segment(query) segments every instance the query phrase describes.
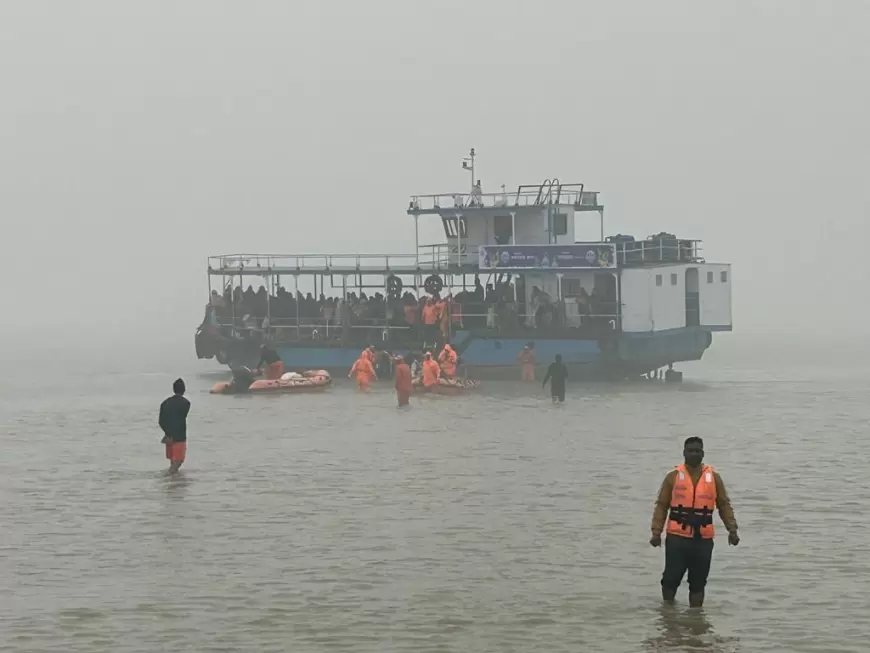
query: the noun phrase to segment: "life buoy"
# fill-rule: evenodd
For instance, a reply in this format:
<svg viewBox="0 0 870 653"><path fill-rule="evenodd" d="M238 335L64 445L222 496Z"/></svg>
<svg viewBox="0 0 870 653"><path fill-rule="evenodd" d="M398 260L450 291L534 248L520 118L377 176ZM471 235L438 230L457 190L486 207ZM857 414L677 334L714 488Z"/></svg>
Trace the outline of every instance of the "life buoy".
<svg viewBox="0 0 870 653"><path fill-rule="evenodd" d="M386 281L386 286L388 297L392 299L399 299L401 296L403 288L403 282L397 275L390 275Z"/></svg>
<svg viewBox="0 0 870 653"><path fill-rule="evenodd" d="M426 292L433 296L440 293L443 289L444 286L443 281L439 275L433 274L426 278L424 285Z"/></svg>

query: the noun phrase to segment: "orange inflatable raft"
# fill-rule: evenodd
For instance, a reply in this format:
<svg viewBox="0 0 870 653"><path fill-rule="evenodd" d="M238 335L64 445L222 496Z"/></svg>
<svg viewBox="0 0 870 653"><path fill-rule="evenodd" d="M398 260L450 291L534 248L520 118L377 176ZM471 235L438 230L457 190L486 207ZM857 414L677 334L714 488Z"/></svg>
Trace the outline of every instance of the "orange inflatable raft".
<svg viewBox="0 0 870 653"><path fill-rule="evenodd" d="M243 381L235 377L232 380L215 384L210 391L213 394L249 394L298 393L304 392L323 391L331 386L332 380L329 374L324 370L311 370L300 373L288 372L279 379L275 380L261 379L256 379L247 385L247 378Z"/></svg>
<svg viewBox="0 0 870 653"><path fill-rule="evenodd" d="M448 379L440 377L437 384L427 387L423 385L422 377L417 377L412 382L412 390L416 393L422 393L427 392L437 394L452 395L463 394L470 391L478 390L480 387L480 381L468 379L460 379L456 378Z"/></svg>

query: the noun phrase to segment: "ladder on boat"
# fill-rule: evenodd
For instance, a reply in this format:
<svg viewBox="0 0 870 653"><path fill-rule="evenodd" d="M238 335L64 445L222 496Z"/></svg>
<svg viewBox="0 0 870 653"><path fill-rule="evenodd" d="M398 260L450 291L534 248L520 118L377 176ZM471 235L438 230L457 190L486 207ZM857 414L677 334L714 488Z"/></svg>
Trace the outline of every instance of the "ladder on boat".
<svg viewBox="0 0 870 653"><path fill-rule="evenodd" d="M558 204L561 197L562 185L559 179L554 177L553 179L545 179L540 186L535 201L535 205Z"/></svg>

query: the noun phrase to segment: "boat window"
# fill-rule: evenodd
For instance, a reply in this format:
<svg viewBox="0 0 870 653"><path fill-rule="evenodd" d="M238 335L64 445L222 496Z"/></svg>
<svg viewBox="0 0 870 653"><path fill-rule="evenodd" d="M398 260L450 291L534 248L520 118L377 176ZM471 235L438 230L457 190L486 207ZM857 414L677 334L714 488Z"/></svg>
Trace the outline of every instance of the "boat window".
<svg viewBox="0 0 870 653"><path fill-rule="evenodd" d="M728 279L728 276L727 271L722 271L720 274L720 278L722 283L727 283Z"/></svg>
<svg viewBox="0 0 870 653"><path fill-rule="evenodd" d="M676 273L672 273L671 276L671 284L672 286L676 286L678 282L678 276Z"/></svg>
<svg viewBox="0 0 870 653"><path fill-rule="evenodd" d="M714 281L714 274L712 271L708 271L707 274L707 283L711 285Z"/></svg>
<svg viewBox="0 0 870 653"><path fill-rule="evenodd" d="M657 274L659 275L656 275L656 286L662 286L663 284L663 278L661 274Z"/></svg>
<svg viewBox="0 0 870 653"><path fill-rule="evenodd" d="M442 222L444 227L445 233L448 238L455 238L459 236L464 239L466 236L466 222L465 218L449 217L443 217Z"/></svg>
<svg viewBox="0 0 870 653"><path fill-rule="evenodd" d="M557 236L567 235L568 231L567 223L567 214L563 213L556 213L553 217L553 227L554 235Z"/></svg>
<svg viewBox="0 0 870 653"><path fill-rule="evenodd" d="M512 216L497 215L493 217L493 230L495 243L499 245L506 245L511 243L513 234Z"/></svg>

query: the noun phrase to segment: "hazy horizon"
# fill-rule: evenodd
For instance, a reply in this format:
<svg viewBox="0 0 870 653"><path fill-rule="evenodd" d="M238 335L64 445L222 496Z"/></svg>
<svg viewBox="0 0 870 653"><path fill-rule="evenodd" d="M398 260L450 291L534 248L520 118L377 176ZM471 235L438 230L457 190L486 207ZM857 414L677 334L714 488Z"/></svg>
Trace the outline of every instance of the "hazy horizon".
<svg viewBox="0 0 870 653"><path fill-rule="evenodd" d="M735 330L742 335L785 333L797 337L864 334L867 310L851 290L870 275L869 258L854 252L870 234L866 219L870 200L863 176L870 167L867 72L870 44L863 32L870 16L867 3L733 3L716 7L685 2L582 5L556 2L513 7L491 2L444 2L432 7L382 0L362 4L185 2L114 3L103 0L86 3L6 3L0 10L0 62L5 94L0 109L0 206L5 234L0 245L12 295L0 334L17 343L121 342L125 339L190 348L206 296L205 257L229 251L338 252L411 252L414 222L404 213L410 194L459 191L469 184L460 159L474 146L485 193L554 176L601 191L609 233L649 234L664 231L703 240L707 259L733 263Z"/></svg>

